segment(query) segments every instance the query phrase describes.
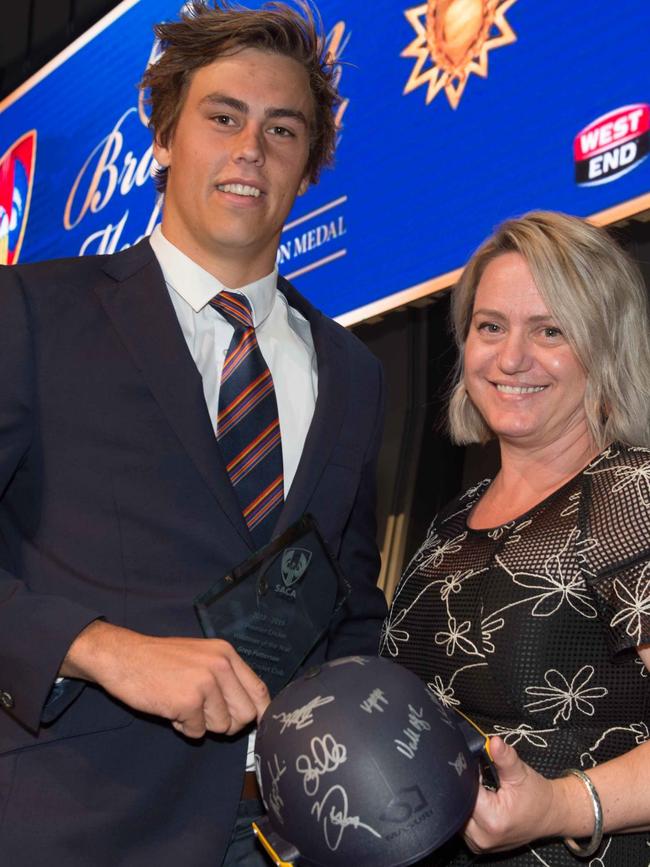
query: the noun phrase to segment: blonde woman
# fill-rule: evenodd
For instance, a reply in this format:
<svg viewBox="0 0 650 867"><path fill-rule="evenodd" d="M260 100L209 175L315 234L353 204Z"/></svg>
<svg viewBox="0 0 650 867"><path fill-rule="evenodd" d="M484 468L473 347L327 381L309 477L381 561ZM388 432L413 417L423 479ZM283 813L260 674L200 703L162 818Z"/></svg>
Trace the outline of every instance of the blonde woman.
<svg viewBox="0 0 650 867"><path fill-rule="evenodd" d="M650 348L646 292L638 271L608 235L578 219L555 213L535 212L505 223L473 256L453 294L453 323L460 355L449 409L450 432L457 444L499 440L501 463L498 474L457 497L432 523L426 539L401 579L383 634L382 651L422 676L439 700L468 714L492 737L492 753L502 778L499 792L481 791L463 837L451 846L445 863L577 864L576 857L599 866L647 864L647 828L650 824L650 677L650 382Z"/></svg>

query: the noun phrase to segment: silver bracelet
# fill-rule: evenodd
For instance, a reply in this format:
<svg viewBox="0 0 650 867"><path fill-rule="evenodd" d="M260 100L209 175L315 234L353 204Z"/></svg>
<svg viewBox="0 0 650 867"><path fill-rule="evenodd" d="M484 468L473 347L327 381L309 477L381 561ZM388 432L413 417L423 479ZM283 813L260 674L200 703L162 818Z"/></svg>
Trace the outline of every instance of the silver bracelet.
<svg viewBox="0 0 650 867"><path fill-rule="evenodd" d="M592 806L594 813L594 829L591 838L587 844L583 846L579 844L571 837L565 837L563 842L572 854L582 858L589 857L595 853L601 845L603 834L603 815L601 802L597 791L592 781L587 774L580 770L571 768L564 771L563 776L573 775L580 779L586 788L590 797Z"/></svg>

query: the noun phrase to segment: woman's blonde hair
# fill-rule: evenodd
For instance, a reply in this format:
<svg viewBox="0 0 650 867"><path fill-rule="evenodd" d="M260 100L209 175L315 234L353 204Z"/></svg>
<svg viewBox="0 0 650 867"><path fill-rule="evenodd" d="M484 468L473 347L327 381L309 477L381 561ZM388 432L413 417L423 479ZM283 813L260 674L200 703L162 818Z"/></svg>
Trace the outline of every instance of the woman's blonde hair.
<svg viewBox="0 0 650 867"><path fill-rule="evenodd" d="M506 221L476 251L464 270L452 296L452 323L459 354L449 408L449 428L453 440L459 444L484 443L494 436L465 389L463 357L477 287L487 264L505 253L517 252L526 261L538 290L550 312L564 332L587 376L584 404L589 430L599 450L614 439L631 445L650 446L650 344L647 294L642 277L636 265L604 231L578 218L555 212L533 211L520 218Z"/></svg>

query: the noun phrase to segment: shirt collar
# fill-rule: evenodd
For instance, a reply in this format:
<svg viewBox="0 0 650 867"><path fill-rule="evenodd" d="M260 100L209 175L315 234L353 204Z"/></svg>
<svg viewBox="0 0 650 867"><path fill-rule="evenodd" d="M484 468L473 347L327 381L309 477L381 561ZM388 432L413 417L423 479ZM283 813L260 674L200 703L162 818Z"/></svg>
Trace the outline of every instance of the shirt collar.
<svg viewBox="0 0 650 867"><path fill-rule="evenodd" d="M224 289L241 293L247 297L251 304L253 315L253 322L256 328L267 318L273 307L277 291L277 268L264 277L244 286L231 289L225 286L214 276L200 266L175 246L163 234L159 224L150 237L150 243L162 270L165 281L169 288L179 295L197 313L203 309L214 296Z"/></svg>

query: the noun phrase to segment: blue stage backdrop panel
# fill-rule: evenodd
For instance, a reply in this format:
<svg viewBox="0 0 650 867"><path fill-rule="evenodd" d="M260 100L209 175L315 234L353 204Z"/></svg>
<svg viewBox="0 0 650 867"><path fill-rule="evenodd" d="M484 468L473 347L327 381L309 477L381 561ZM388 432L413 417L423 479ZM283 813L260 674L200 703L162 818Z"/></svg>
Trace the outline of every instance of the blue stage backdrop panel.
<svg viewBox="0 0 650 867"><path fill-rule="evenodd" d="M320 6L343 97L336 167L297 202L280 242L279 267L322 309L348 323L443 284L501 219L535 208L552 208L588 217L622 204L621 213L632 213L649 204L650 66L646 61L650 13L648 0L592 0L588 5L557 0L432 0L411 6L406 0L376 0L372 4L342 0L322 0ZM112 252L136 242L160 221L160 208L150 179L152 156L145 106L139 102L136 85L148 62L157 57L151 24L178 16L180 0L128 0L0 106L0 262L31 261L58 256Z"/></svg>

